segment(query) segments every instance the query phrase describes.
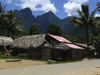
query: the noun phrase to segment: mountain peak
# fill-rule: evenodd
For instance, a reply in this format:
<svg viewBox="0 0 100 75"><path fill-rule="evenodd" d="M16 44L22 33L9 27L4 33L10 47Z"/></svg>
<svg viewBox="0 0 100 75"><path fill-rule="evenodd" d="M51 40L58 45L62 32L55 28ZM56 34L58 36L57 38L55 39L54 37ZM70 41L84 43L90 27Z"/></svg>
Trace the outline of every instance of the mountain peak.
<svg viewBox="0 0 100 75"><path fill-rule="evenodd" d="M32 10L28 7L25 8L21 10L24 10L30 11Z"/></svg>
<svg viewBox="0 0 100 75"><path fill-rule="evenodd" d="M30 8L28 7L19 11L26 14L28 14L32 15L32 12Z"/></svg>
<svg viewBox="0 0 100 75"><path fill-rule="evenodd" d="M48 13L55 14L51 11L47 11L49 12L45 12Z"/></svg>
<svg viewBox="0 0 100 75"><path fill-rule="evenodd" d="M56 15L51 11L49 11L43 14L41 15Z"/></svg>

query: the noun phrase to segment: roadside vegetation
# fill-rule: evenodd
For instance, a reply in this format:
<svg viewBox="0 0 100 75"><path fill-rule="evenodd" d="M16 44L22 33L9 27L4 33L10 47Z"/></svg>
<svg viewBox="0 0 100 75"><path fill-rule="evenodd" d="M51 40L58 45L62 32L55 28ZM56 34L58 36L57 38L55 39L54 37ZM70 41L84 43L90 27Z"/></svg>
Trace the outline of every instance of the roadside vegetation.
<svg viewBox="0 0 100 75"><path fill-rule="evenodd" d="M12 55L7 56L3 55L1 51L0 52L0 59L28 59L27 56L27 54L25 53L19 54L16 56L10 56Z"/></svg>
<svg viewBox="0 0 100 75"><path fill-rule="evenodd" d="M79 60L73 60L61 61L47 61L47 64L58 64L65 63L69 63L72 62L70 63L75 62L81 62L83 60L81 59Z"/></svg>

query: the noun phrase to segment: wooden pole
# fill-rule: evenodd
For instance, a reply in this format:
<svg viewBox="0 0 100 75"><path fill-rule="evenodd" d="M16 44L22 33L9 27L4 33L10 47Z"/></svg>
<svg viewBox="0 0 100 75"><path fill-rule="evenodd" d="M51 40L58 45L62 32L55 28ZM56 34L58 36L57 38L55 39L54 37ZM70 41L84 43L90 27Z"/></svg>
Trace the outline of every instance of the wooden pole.
<svg viewBox="0 0 100 75"><path fill-rule="evenodd" d="M1 40L2 42L5 50L8 54L9 53L3 40L2 38Z"/></svg>

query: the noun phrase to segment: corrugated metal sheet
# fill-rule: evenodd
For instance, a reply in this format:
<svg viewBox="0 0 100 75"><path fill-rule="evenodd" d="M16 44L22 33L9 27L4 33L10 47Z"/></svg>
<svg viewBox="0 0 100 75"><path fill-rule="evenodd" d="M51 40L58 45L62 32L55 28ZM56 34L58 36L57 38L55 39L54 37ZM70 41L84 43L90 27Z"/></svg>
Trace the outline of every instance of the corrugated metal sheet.
<svg viewBox="0 0 100 75"><path fill-rule="evenodd" d="M70 41L68 40L63 37L50 34L46 34L48 35L62 43L63 43L68 46L74 49L85 49L74 44Z"/></svg>
<svg viewBox="0 0 100 75"><path fill-rule="evenodd" d="M72 43L72 42L68 40L63 37L55 35L49 34L48 35L54 38L60 42L61 42L65 43L63 42L68 43Z"/></svg>

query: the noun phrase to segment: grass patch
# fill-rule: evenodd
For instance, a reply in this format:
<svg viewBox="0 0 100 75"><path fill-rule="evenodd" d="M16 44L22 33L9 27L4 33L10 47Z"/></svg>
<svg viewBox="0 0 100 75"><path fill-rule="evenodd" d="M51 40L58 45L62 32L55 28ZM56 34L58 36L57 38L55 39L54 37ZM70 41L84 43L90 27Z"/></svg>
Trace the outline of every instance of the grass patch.
<svg viewBox="0 0 100 75"><path fill-rule="evenodd" d="M17 56L10 56L12 55L7 56L3 55L1 51L0 52L0 59L19 59L32 60L36 60L38 59L33 59L27 58L27 54L25 53L18 54Z"/></svg>
<svg viewBox="0 0 100 75"><path fill-rule="evenodd" d="M55 64L66 63L74 62L78 62L82 61L81 58L80 60L76 60L64 61L47 61L47 64Z"/></svg>

